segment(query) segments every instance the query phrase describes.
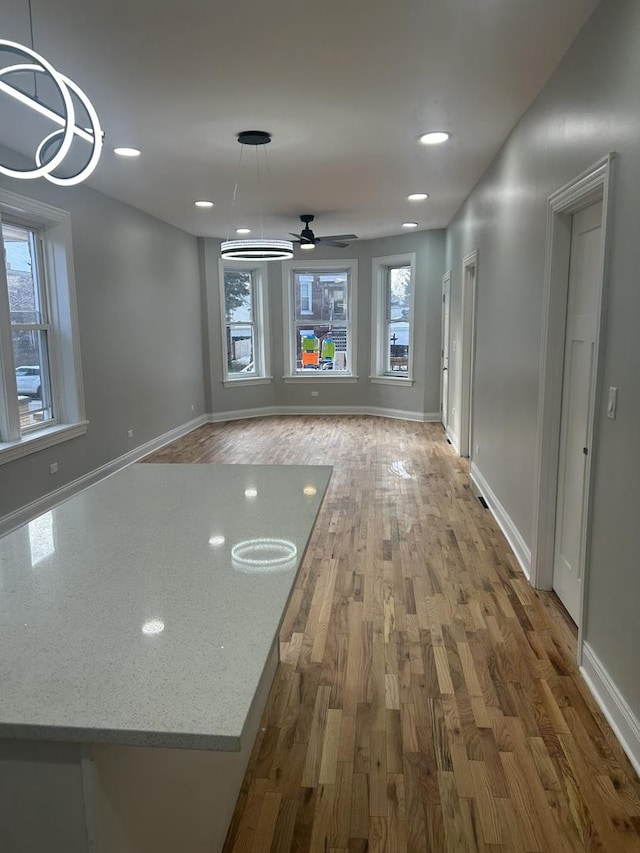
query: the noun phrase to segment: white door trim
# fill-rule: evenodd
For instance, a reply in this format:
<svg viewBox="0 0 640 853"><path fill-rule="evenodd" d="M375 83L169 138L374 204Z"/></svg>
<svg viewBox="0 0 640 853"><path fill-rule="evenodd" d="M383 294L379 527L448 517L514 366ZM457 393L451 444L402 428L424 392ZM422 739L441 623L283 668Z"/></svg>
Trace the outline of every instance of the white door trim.
<svg viewBox="0 0 640 853"><path fill-rule="evenodd" d="M595 359L595 392L591 400L587 436L588 457L585 480L585 518L582 548L584 565L578 641L578 661L582 659L582 640L585 628L585 603L588 586L588 562L591 521L591 483L596 447L596 413L601 403L601 346L604 336L606 276L608 253L611 198L610 188L613 154L609 154L549 197L547 217L547 246L543 295L542 330L540 365L541 386L539 399L533 510L531 583L535 588L552 589L554 552L564 357L571 235L571 218L575 212L601 199L603 203L602 245Z"/></svg>
<svg viewBox="0 0 640 853"><path fill-rule="evenodd" d="M445 375L444 354L444 347L446 339L449 351L447 362L447 374L450 374L451 363L450 352L451 345L450 336L450 328L451 324L450 319L451 277L451 270L447 270L442 279L441 331L441 372L440 395L440 409L442 417L442 424L446 431L449 425L448 408L449 410L450 392L451 388L449 375ZM449 330L445 329L445 318L444 303L447 295L449 299ZM443 410L445 380L447 383L447 411Z"/></svg>
<svg viewBox="0 0 640 853"><path fill-rule="evenodd" d="M462 318L460 410L459 454L463 457L472 457L472 450L470 437L473 425L472 419L473 411L473 382L475 367L476 304L477 300L478 256L477 248L463 257L462 268ZM473 285L471 293L467 293L467 274L469 270L473 270Z"/></svg>

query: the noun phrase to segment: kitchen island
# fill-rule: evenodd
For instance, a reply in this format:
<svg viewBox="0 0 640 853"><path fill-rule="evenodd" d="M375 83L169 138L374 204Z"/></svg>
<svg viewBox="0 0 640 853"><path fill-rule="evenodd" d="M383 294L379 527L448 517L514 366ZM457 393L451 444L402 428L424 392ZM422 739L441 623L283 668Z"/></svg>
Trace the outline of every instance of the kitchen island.
<svg viewBox="0 0 640 853"><path fill-rule="evenodd" d="M277 664L278 630L332 470L328 467L158 464L136 464L89 488L0 540L0 850L58 853L140 853L184 850L209 853L221 849Z"/></svg>

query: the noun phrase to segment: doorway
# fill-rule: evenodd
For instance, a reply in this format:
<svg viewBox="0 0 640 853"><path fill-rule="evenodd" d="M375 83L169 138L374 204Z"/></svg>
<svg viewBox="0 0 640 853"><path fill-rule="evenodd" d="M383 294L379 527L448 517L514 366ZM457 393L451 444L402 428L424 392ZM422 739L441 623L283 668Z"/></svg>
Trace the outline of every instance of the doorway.
<svg viewBox="0 0 640 853"><path fill-rule="evenodd" d="M442 342L441 353L441 420L446 433L449 427L449 373L450 351L450 293L451 271L447 271L443 277L442 304L442 321L441 338Z"/></svg>
<svg viewBox="0 0 640 853"><path fill-rule="evenodd" d="M473 439L473 405L475 353L478 253L476 249L464 257L462 275L462 340L461 361L462 367L460 405L460 421L459 452L462 457L472 457Z"/></svg>
<svg viewBox="0 0 640 853"><path fill-rule="evenodd" d="M607 156L588 171L552 195L549 200L548 250L543 299L543 328L541 358L542 385L539 405L533 528L531 582L535 587L555 590L579 629L578 656L580 660L584 625L584 604L588 579L588 550L590 527L590 485L595 453L595 415L599 402L598 370L604 314L606 237L611 156Z"/></svg>

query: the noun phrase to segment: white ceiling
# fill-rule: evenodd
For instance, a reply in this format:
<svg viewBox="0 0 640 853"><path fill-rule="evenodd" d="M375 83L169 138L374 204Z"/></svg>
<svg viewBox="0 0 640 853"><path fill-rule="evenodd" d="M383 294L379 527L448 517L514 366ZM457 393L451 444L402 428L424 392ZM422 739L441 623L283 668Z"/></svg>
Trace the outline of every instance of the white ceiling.
<svg viewBox="0 0 640 853"><path fill-rule="evenodd" d="M234 223L231 204L240 148L235 135L245 129L263 129L274 135L268 151L274 189L264 194L264 236L281 237L299 229L298 214L315 213L315 234L354 232L364 239L401 233L404 220L416 220L421 229L445 226L475 184L517 120L544 85L598 0L317 0L313 3L267 0L32 0L35 48L86 91L99 112L106 134L106 150L90 185L195 234L226 238L239 223L259 230L254 150L246 148ZM29 44L27 0L1 0L0 37ZM9 113L4 96L0 106L0 142L25 151L29 122ZM446 145L426 148L415 143L420 132L444 128L453 135ZM131 145L143 150L138 160L122 160L111 153L116 145ZM217 205L210 211L196 210L193 200L210 197ZM408 203L407 193L428 191L429 201Z"/></svg>

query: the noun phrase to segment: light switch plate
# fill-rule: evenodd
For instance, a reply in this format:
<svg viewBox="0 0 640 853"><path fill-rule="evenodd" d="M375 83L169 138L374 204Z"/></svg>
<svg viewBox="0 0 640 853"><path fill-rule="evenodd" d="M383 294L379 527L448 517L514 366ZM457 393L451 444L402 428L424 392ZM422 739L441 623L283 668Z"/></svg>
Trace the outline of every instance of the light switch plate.
<svg viewBox="0 0 640 853"><path fill-rule="evenodd" d="M616 415L617 403L617 397L618 387L609 386L609 391L607 407L607 417L611 419L615 419Z"/></svg>

